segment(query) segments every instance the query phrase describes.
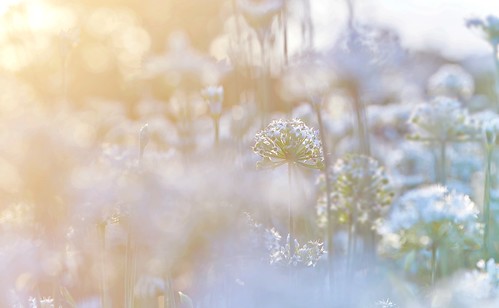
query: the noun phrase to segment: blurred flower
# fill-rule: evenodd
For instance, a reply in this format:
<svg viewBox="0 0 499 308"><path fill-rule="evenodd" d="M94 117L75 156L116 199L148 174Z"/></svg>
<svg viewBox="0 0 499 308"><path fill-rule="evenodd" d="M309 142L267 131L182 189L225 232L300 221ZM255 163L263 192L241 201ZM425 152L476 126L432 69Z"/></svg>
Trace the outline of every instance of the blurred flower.
<svg viewBox="0 0 499 308"><path fill-rule="evenodd" d="M301 265L314 268L320 259L325 253L323 246L323 243L316 241L310 241L304 245L300 245L298 241L294 238L294 253L291 253L290 237L289 233L284 244L281 237L281 236L274 228L265 230L265 243L270 255L270 264L287 265L291 265L296 266Z"/></svg>
<svg viewBox="0 0 499 308"><path fill-rule="evenodd" d="M201 92L201 94L206 101L208 102L211 114L214 118L215 117L219 118L222 112L222 105L224 97L224 91L223 87L219 86L215 87L216 86L211 86L204 88Z"/></svg>
<svg viewBox="0 0 499 308"><path fill-rule="evenodd" d="M256 30L259 35L263 34L262 32L269 27L274 17L283 9L285 2L284 0L237 0L237 4L243 15L248 24Z"/></svg>
<svg viewBox="0 0 499 308"><path fill-rule="evenodd" d="M491 146L495 145L497 139L497 135L499 132L499 117L497 117L484 121L482 124L482 128L484 139L486 145Z"/></svg>
<svg viewBox="0 0 499 308"><path fill-rule="evenodd" d="M454 99L440 96L435 98L429 103L419 105L413 112L409 121L416 130L415 134L408 137L414 140L446 142L447 141L453 142L469 140L477 134L477 126L469 116L466 110L460 107L460 103Z"/></svg>
<svg viewBox="0 0 499 308"><path fill-rule="evenodd" d="M483 35L484 35L486 40L494 46L499 45L499 18L492 15L488 15L484 20L477 18L473 18L466 20L466 26L469 28L477 28L481 30Z"/></svg>
<svg viewBox="0 0 499 308"><path fill-rule="evenodd" d="M276 167L286 163L293 164L297 164L305 167L318 169L322 168L323 154L320 139L317 131L310 128L297 118L292 120L275 120L268 125L265 129L256 134L253 149L255 153L263 157L263 161L259 162L259 167Z"/></svg>
<svg viewBox="0 0 499 308"><path fill-rule="evenodd" d="M468 196L454 192L449 192L445 187L437 185L423 187L406 192L395 204L385 223L378 228L385 238L390 239L392 234L396 234L400 240L400 249L405 251L410 250L428 248L436 243L445 242L455 248L466 249L475 249L480 246L482 229L478 219L478 209Z"/></svg>
<svg viewBox="0 0 499 308"><path fill-rule="evenodd" d="M331 197L332 199L332 210L335 214L335 218L341 223L353 222L363 224L369 224L374 225L378 219L384 216L385 212L390 204L391 200L393 194L388 184L388 180L383 169L374 158L361 155L348 155L343 159L339 159L335 164L330 174L332 189ZM325 196L324 189L318 205L319 221L322 225L328 219L325 215L326 211ZM324 178L320 180L324 183Z"/></svg>
<svg viewBox="0 0 499 308"><path fill-rule="evenodd" d="M294 59L282 76L280 90L280 94L284 99L289 101L304 100L311 102L321 102L330 89L332 82L332 75L322 55L314 54L307 54L299 58Z"/></svg>
<svg viewBox="0 0 499 308"><path fill-rule="evenodd" d="M472 76L464 70L461 66L448 64L440 67L438 71L430 77L428 85L429 93L433 96L446 96L457 99L468 99L472 96L474 89L474 82Z"/></svg>

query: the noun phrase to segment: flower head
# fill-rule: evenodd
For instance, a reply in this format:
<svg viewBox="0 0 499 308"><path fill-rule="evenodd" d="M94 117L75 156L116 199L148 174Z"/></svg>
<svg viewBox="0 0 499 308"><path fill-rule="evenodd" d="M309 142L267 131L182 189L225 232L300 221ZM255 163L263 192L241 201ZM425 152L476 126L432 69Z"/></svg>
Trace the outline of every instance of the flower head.
<svg viewBox="0 0 499 308"><path fill-rule="evenodd" d="M354 219L361 224L365 224L369 223L374 224L376 220L383 216L391 202L392 196L392 192L388 185L388 181L383 168L379 165L377 161L370 157L362 155L349 155L344 158L337 161L333 167L330 177L332 178L332 192L331 197L333 201L332 210L337 214L333 215L338 219L340 223L345 223ZM325 196L322 196L319 202L319 221L326 220L324 216L325 208Z"/></svg>
<svg viewBox="0 0 499 308"><path fill-rule="evenodd" d="M489 14L484 20L476 18L468 19L466 22L466 26L469 28L476 28L480 29L488 42L494 46L499 45L499 17L494 16Z"/></svg>
<svg viewBox="0 0 499 308"><path fill-rule="evenodd" d="M477 129L475 125L465 109L461 108L459 101L451 98L441 96L433 99L432 102L420 105L415 109L409 121L416 129L416 134L409 137L414 140L431 141L462 141L471 139L477 133Z"/></svg>
<svg viewBox="0 0 499 308"><path fill-rule="evenodd" d="M257 32L261 31L266 28L269 27L274 17L283 9L284 5L284 0L238 0L237 4L243 15L250 26L257 30Z"/></svg>
<svg viewBox="0 0 499 308"><path fill-rule="evenodd" d="M438 96L442 95L458 99L459 98L470 98L474 90L474 81L470 74L465 71L461 66L455 65L444 65L433 75L430 78L428 86L430 94L434 96Z"/></svg>
<svg viewBox="0 0 499 308"><path fill-rule="evenodd" d="M391 238L393 233L399 237L402 249L427 248L432 244L444 241L457 248L468 249L478 247L481 236L481 225L478 220L478 209L468 196L453 191L449 192L445 187L438 185L432 185L408 191L395 204L391 214L380 230L383 235L390 235L386 238Z"/></svg>
<svg viewBox="0 0 499 308"><path fill-rule="evenodd" d="M204 88L201 92L201 94L206 101L208 102L210 110L212 116L217 117L221 116L222 110L222 104L224 96L224 91L223 87L219 86L211 86Z"/></svg>
<svg viewBox="0 0 499 308"><path fill-rule="evenodd" d="M318 169L322 168L323 156L321 142L317 131L308 127L304 122L298 119L290 120L275 120L268 125L265 129L256 134L255 139L255 143L253 147L253 151L264 159L258 166L276 167L286 163L297 164L305 167Z"/></svg>

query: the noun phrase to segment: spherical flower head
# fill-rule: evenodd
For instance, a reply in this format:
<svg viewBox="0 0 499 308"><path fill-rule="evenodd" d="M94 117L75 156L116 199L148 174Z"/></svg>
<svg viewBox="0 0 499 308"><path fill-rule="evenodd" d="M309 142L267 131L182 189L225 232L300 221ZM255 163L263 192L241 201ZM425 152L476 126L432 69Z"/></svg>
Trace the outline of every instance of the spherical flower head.
<svg viewBox="0 0 499 308"><path fill-rule="evenodd" d="M237 4L243 15L250 26L257 30L257 32L262 31L269 27L274 17L283 9L284 5L284 0L238 0Z"/></svg>
<svg viewBox="0 0 499 308"><path fill-rule="evenodd" d="M494 16L489 14L484 20L476 18L469 19L465 22L468 28L477 28L481 30L485 38L491 45L496 46L499 44L499 17Z"/></svg>
<svg viewBox="0 0 499 308"><path fill-rule="evenodd" d="M495 145L497 138L498 133L499 135L499 117L497 117L492 119L484 121L482 124L482 130L484 138L485 143L487 146L491 146Z"/></svg>
<svg viewBox="0 0 499 308"><path fill-rule="evenodd" d="M331 196L333 206L332 210L336 212L335 216L339 223L346 223L355 219L355 223L374 225L376 221L383 216L391 203L393 194L389 186L389 182L384 170L375 159L362 155L347 155L346 157L337 161L333 167L330 173L332 189ZM319 208L322 208L319 215L325 211L325 193L320 197ZM326 222L326 216L322 219Z"/></svg>
<svg viewBox="0 0 499 308"><path fill-rule="evenodd" d="M379 230L384 235L397 234L401 239L403 249L426 248L435 243L439 243L444 241L453 246L465 249L478 247L481 236L481 225L478 219L478 209L468 196L453 191L449 192L445 187L438 185L431 185L408 191L395 204L390 215Z"/></svg>
<svg viewBox="0 0 499 308"><path fill-rule="evenodd" d="M202 97L208 102L211 114L214 116L218 117L221 115L222 111L222 104L224 96L224 91L223 87L219 86L210 86L205 88L201 91L201 93Z"/></svg>
<svg viewBox="0 0 499 308"><path fill-rule="evenodd" d="M304 122L299 119L293 119L291 120L275 120L268 125L265 129L256 134L255 139L255 143L253 147L253 151L264 159L259 165L261 167L276 167L285 163L298 165L310 168L322 169L323 157L321 142L317 131L307 126Z"/></svg>
<svg viewBox="0 0 499 308"><path fill-rule="evenodd" d="M477 129L476 125L469 116L466 110L461 107L459 101L448 97L440 96L435 98L429 103L422 104L416 107L408 122L416 129L416 134L409 137L414 140L431 141L437 141L441 142L448 141L462 141L469 140L477 134Z"/></svg>
<svg viewBox="0 0 499 308"><path fill-rule="evenodd" d="M428 85L428 90L432 96L448 96L457 99L461 98L466 99L470 98L474 90L474 82L472 76L468 73L459 65L452 65L448 64L441 67L435 74L430 77Z"/></svg>

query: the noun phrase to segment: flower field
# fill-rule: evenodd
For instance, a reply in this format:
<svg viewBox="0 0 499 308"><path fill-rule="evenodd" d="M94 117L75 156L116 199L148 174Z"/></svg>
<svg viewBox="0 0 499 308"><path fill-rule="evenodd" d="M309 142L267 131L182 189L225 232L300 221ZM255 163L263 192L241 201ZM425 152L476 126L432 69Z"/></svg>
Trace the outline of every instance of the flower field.
<svg viewBox="0 0 499 308"><path fill-rule="evenodd" d="M0 307L163 308L321 308L422 308L499 307L499 6L491 1L446 0L399 3L392 0L207 0L99 0L5 0L0 10ZM411 36L411 29L433 27L427 40Z"/></svg>

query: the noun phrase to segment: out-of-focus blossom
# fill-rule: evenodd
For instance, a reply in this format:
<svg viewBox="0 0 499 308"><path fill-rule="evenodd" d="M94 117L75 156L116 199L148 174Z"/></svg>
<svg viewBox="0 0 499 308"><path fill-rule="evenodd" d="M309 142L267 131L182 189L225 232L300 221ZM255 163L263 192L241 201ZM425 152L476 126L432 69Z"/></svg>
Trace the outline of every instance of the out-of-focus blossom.
<svg viewBox="0 0 499 308"><path fill-rule="evenodd" d="M299 58L293 60L293 61L283 74L281 81L280 94L284 99L289 101L304 100L312 103L317 102L321 102L328 93L332 83L332 75L323 56L315 54L307 54Z"/></svg>
<svg viewBox="0 0 499 308"><path fill-rule="evenodd" d="M384 169L373 158L361 155L348 155L344 159L340 159L335 163L329 176L332 178L331 185L331 189L332 207L333 215L338 222L342 224L349 222L374 225L379 218L383 217L391 202L391 199L393 194L388 184L388 179L385 174ZM323 225L327 221L326 212L326 198L324 194L320 197L318 205L319 221Z"/></svg>
<svg viewBox="0 0 499 308"><path fill-rule="evenodd" d="M499 135L499 117L497 117L492 119L484 121L482 124L482 129L485 143L490 146L495 145L497 138L498 133Z"/></svg>
<svg viewBox="0 0 499 308"><path fill-rule="evenodd" d="M457 99L468 99L472 96L474 89L474 82L472 76L461 67L462 66L449 64L441 67L435 74L430 77L428 84L428 90L431 96L446 96Z"/></svg>
<svg viewBox="0 0 499 308"><path fill-rule="evenodd" d="M256 134L253 149L254 152L262 157L263 161L259 162L259 166L264 167L276 167L286 163L299 165L310 168L322 169L323 156L321 142L317 131L308 127L306 124L299 119L293 119L291 120L275 120L268 125L265 129Z"/></svg>
<svg viewBox="0 0 499 308"><path fill-rule="evenodd" d="M222 112L222 105L224 97L224 91L223 87L219 86L211 86L204 88L201 92L201 94L206 101L208 102L211 115L214 117L219 118Z"/></svg>
<svg viewBox="0 0 499 308"><path fill-rule="evenodd" d="M480 246L482 229L478 217L478 209L468 196L454 192L449 192L445 187L437 185L423 187L406 192L395 204L386 221L379 227L379 231L386 239L390 239L395 234L401 242L396 245L403 251L425 249L434 245L446 243L455 248L462 249L476 249Z"/></svg>
<svg viewBox="0 0 499 308"><path fill-rule="evenodd" d="M263 31L268 28L271 24L273 19L276 15L280 13L284 6L285 2L284 0L237 0L237 5L239 9L245 18L248 24L256 30L259 35L263 35Z"/></svg>
<svg viewBox="0 0 499 308"><path fill-rule="evenodd" d="M201 86L208 84L214 84L218 83L221 77L225 72L214 61L195 50L190 47L188 40L183 34L178 33L171 36L169 42L169 50L165 55L152 58L147 61L145 65L145 71L147 76L152 77L163 77L169 85L174 87L178 86L199 88Z"/></svg>
<svg viewBox="0 0 499 308"><path fill-rule="evenodd" d="M491 44L495 46L499 44L499 18L492 15L488 15L485 19L473 18L467 20L466 23L467 27L472 28L477 28L481 30L486 40Z"/></svg>
<svg viewBox="0 0 499 308"><path fill-rule="evenodd" d="M422 104L416 107L409 121L416 130L414 134L409 136L412 140L423 141L452 142L470 140L477 134L477 126L469 116L466 110L462 108L457 100L451 98L439 96L435 98L429 103Z"/></svg>
<svg viewBox="0 0 499 308"><path fill-rule="evenodd" d="M291 265L296 266L301 265L309 267L315 267L319 260L325 253L322 243L317 241L310 241L304 245L300 245L298 241L294 238L294 246L295 250L293 254L291 251L290 238L289 233L284 244L281 237L281 236L274 228L265 230L265 244L269 252L270 260L270 264L287 265Z"/></svg>

